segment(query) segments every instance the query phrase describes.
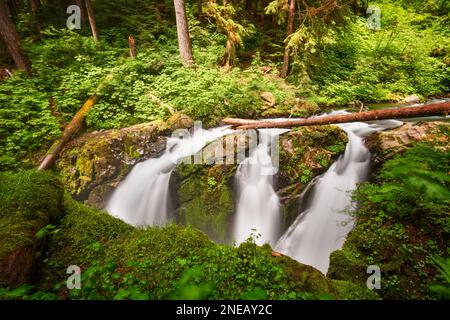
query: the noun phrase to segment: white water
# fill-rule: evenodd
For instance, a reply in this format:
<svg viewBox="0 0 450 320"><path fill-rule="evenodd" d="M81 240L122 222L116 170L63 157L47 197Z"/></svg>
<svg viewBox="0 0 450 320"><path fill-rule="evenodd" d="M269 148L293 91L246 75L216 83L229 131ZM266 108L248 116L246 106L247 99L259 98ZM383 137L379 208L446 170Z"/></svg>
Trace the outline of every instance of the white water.
<svg viewBox="0 0 450 320"><path fill-rule="evenodd" d="M152 158L137 164L122 183L117 188L106 206L106 210L111 214L134 226L161 226L165 224L168 219L168 215L170 212L170 204L169 183L172 170L175 168L178 160L196 153L202 149L207 143L233 131L224 127L205 130L197 127L192 135L177 137L172 137L168 139L165 153L160 158Z"/></svg>
<svg viewBox="0 0 450 320"><path fill-rule="evenodd" d="M259 130L259 145L239 166L236 172L237 195L236 212L233 224L233 238L238 243L244 242L250 235L261 234L256 240L257 244L269 243L279 251L305 264L312 265L326 274L329 263L329 254L333 251L341 248L347 234L353 226L353 220L344 210L352 209L353 204L349 193L356 188L357 183L365 180L368 176L370 155L362 140L364 136L376 131L399 126L401 121L379 121L375 124L353 123L339 125L347 132L349 140L344 154L321 176L314 179L308 187L311 191L307 206L280 239L281 213L280 202L273 185L273 178L277 170L269 153L273 139L288 129L267 129ZM109 213L134 226L161 226L165 224L172 209L170 203L169 185L171 173L179 159L195 154L208 143L233 131L224 127L208 130L196 129L192 136L168 139L166 151L161 157L150 159L136 165L127 177L115 191L106 208Z"/></svg>
<svg viewBox="0 0 450 320"><path fill-rule="evenodd" d="M278 135L289 130L277 129L265 129L259 131L259 143L256 149L241 163L237 169L235 179L236 178L238 199L236 209L235 219L233 229L233 238L239 244L243 242L252 235L256 237L255 242L260 245L267 242L272 245L274 245L279 236L281 223L280 203L279 198L274 189L273 184L273 178L277 170L271 158L270 151L273 143L278 143Z"/></svg>
<svg viewBox="0 0 450 320"><path fill-rule="evenodd" d="M370 163L370 153L363 143L363 137L373 132L389 128L395 128L403 123L392 120L386 121L379 121L375 124L361 123L351 123L338 125L347 133L349 141L344 154L321 176L313 188L308 207L303 210L277 243L276 250L287 255L304 264L313 266L325 274L328 270L330 253L341 248L349 231L352 229L354 222L351 216L345 211L355 209L351 197L351 193L356 187L358 183L367 179ZM346 113L342 111L333 113Z"/></svg>

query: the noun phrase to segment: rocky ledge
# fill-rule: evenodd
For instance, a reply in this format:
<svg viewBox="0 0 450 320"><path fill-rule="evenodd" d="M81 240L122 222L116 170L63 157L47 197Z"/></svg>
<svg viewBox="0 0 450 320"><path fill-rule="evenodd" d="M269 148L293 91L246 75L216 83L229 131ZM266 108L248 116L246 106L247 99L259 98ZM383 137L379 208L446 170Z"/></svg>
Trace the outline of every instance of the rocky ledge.
<svg viewBox="0 0 450 320"><path fill-rule="evenodd" d="M71 141L62 151L61 156L56 163L56 170L60 175L67 191L78 200L84 201L98 208L103 208L108 197L118 184L135 164L150 158L159 156L165 150L167 135L175 129L192 127L193 122L189 117L182 115L175 115L166 122L157 121L135 125L127 128L88 133L75 140Z"/></svg>

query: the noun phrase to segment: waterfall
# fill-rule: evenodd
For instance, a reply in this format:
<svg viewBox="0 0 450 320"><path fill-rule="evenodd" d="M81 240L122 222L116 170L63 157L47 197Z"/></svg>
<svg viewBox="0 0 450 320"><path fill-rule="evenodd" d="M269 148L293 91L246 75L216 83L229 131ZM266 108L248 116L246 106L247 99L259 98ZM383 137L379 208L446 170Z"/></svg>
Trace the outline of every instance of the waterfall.
<svg viewBox="0 0 450 320"><path fill-rule="evenodd" d="M170 201L169 185L171 173L179 160L185 157L193 155L201 150L208 143L233 131L225 126L208 130L196 127L192 135L168 138L165 153L158 158L152 158L137 164L131 171L126 178L117 188L108 202L106 209L110 214L134 226L161 226L165 224L168 219L171 210Z"/></svg>
<svg viewBox="0 0 450 320"><path fill-rule="evenodd" d="M276 250L287 255L304 264L313 266L326 275L329 265L329 256L332 252L341 248L347 235L354 225L354 221L348 211L354 210L355 203L351 200L351 192L356 189L358 183L367 180L370 164L370 153L363 142L363 138L372 132L397 127L403 123L392 120L387 120L374 123L350 123L338 125L348 134L348 143L345 151L315 183L312 191L311 198L307 205L277 243ZM334 113L346 113L340 111Z"/></svg>
<svg viewBox="0 0 450 320"><path fill-rule="evenodd" d="M277 171L276 164L272 162L271 152L271 148L278 143L278 135L288 130L281 129L265 129L259 131L259 143L255 150L241 163L237 169L235 179L236 179L238 199L237 198L236 210L233 228L233 238L239 244L245 241L251 235L260 235L256 240L257 244L269 243L273 246L279 236L281 224L281 218L279 197L274 189L273 182L274 175Z"/></svg>
<svg viewBox="0 0 450 320"><path fill-rule="evenodd" d="M329 255L333 251L341 248L348 232L352 229L354 221L348 211L354 209L351 193L359 183L367 179L370 165L370 154L363 142L363 138L373 132L399 126L402 122L391 120L364 123L350 123L338 125L348 134L348 142L344 154L322 175L311 181L300 197L303 206L296 220L280 238L281 226L281 210L280 201L274 187L274 176L277 171L278 161L273 159L273 148L278 145L278 136L289 130L283 129L258 129L259 143L247 158L239 164L235 174L236 192L236 210L232 227L233 238L239 245L252 235L257 235L256 244L270 243L277 250L305 264L312 265L326 274L329 263ZM114 192L106 207L109 213L134 226L163 226L174 208L171 207L170 182L171 173L180 159L196 154L204 148L207 143L233 132L226 127L207 130L196 128L192 135L168 138L166 150L160 158L152 158L137 164ZM344 114L346 111L338 111L333 114Z"/></svg>

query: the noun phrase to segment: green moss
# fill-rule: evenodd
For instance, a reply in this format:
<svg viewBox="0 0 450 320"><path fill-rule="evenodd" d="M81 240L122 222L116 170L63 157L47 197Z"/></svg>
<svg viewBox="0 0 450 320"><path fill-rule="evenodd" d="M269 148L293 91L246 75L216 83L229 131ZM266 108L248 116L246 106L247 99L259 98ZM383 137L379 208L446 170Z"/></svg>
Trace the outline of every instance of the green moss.
<svg viewBox="0 0 450 320"><path fill-rule="evenodd" d="M302 265L286 257L271 257L272 250L268 245L261 247L249 242L236 248L211 242L205 234L191 227L183 227L172 224L162 228L153 228L139 229L133 228L103 212L92 210L66 197L65 201L67 214L59 226L60 232L53 235L45 261L45 275L39 286L39 290L57 294L61 297L92 299L111 299L115 297L130 298L137 297L154 299L169 298L185 298L189 296L212 299L236 299L256 295L260 297L275 299L291 299L301 297L305 292L334 294L328 280L320 272L311 267ZM82 289L68 292L65 286L66 278L65 269L72 264L79 265L82 269Z"/></svg>
<svg viewBox="0 0 450 320"><path fill-rule="evenodd" d="M334 290L327 279L318 271L311 267L302 265L287 257L273 257L271 248L267 245L260 247L251 242L247 242L236 248L211 242L206 234L191 227L183 227L171 224L163 228L135 228L104 212L95 210L75 201L67 194L62 198L62 190L53 176L47 173L25 172L17 176L5 174L0 175L1 181L23 187L21 191L13 194L4 192L2 200L2 221L9 223L20 215L23 219L10 228L1 228L8 231L7 240L10 234L28 235L20 245L30 245L34 240L34 233L49 222L56 224L46 236L47 245L41 248L40 281L36 284L34 296L44 298L102 299L147 298L155 299L196 297L214 299L236 299L249 297L280 299L310 298L318 294L334 295ZM217 165L197 168L186 168L185 172L205 171L203 183L214 180L217 188L232 174ZM69 291L65 287L67 277L66 270L69 265L79 265L82 271L82 289ZM207 220L214 230L223 225L223 220ZM62 219L54 221L48 218L35 225L35 219L47 216L58 218L65 213ZM11 214L5 215L6 207L14 210ZM218 202L230 202L228 198L220 198ZM33 236L29 237L28 228L33 229ZM42 191L48 198L41 199Z"/></svg>
<svg viewBox="0 0 450 320"><path fill-rule="evenodd" d="M281 266L289 280L291 288L296 292L306 291L305 292L318 294L325 293L335 293L330 282L324 275L312 267L310 266L301 264L294 260L286 256L282 256L274 258L275 263L280 266Z"/></svg>
<svg viewBox="0 0 450 320"><path fill-rule="evenodd" d="M29 266L33 258L34 250L37 246L39 241L35 237L36 232L49 223L54 223L61 217L61 203L63 191L62 192L61 185L56 177L50 173L41 171L29 170L16 173L6 172L0 173L0 239L2 239L0 247L0 269L3 261L11 254L26 247L32 253L21 261ZM1 282L9 283L9 275L6 271L0 270L0 284ZM13 272L29 272L28 267L16 265Z"/></svg>
<svg viewBox="0 0 450 320"><path fill-rule="evenodd" d="M299 205L299 201L298 196L306 186L313 178L327 170L340 153L344 151L348 140L344 131L336 126L317 126L315 127L302 127L294 129L280 138L280 178L279 180L280 192L284 201L284 225L286 229L295 219L298 215Z"/></svg>
<svg viewBox="0 0 450 320"><path fill-rule="evenodd" d="M336 291L338 299L347 300L378 300L381 298L373 291L368 289L368 288L361 285L358 285L348 281L332 280L332 284Z"/></svg>
<svg viewBox="0 0 450 320"><path fill-rule="evenodd" d="M63 211L65 215L58 227L59 231L53 236L48 245L49 249L47 255L46 263L43 272L43 281L44 286L51 286L57 283L61 277L65 276L65 271L68 266L73 264L78 265L83 268L89 265L92 261L105 258L105 253L96 249L98 245L103 246L110 246L115 242L124 242L131 234L135 229L131 226L120 220L111 216L107 213L90 208L72 199L70 195L65 194L63 201L64 207Z"/></svg>
<svg viewBox="0 0 450 320"><path fill-rule="evenodd" d="M60 216L62 192L60 183L52 174L45 172L39 172L32 170L28 170L17 173L10 173L6 172L0 173L0 239L8 239L8 241L2 241L0 248L0 258L18 248L25 245L30 245L34 240L34 233L46 224L57 219Z"/></svg>
<svg viewBox="0 0 450 320"><path fill-rule="evenodd" d="M449 182L448 174L450 167L449 152L439 146L434 148L429 144L414 146L403 153L384 163L373 182L361 184L354 195L360 206L356 214L356 225L349 234L342 250L333 252L330 257L329 277L340 280L345 280L364 285L367 278L366 270L369 265L379 265L381 272L381 289L377 292L382 298L393 299L430 299L428 286L435 281L437 269L433 258L448 256L449 236L450 230L448 226L450 208L449 197Z"/></svg>
<svg viewBox="0 0 450 320"><path fill-rule="evenodd" d="M316 175L327 169L336 156L344 150L347 139L345 132L337 126L320 126L318 127L305 127L297 128L290 133L284 135L281 139L280 162L280 169L289 179L289 184L300 182L305 185Z"/></svg>
<svg viewBox="0 0 450 320"><path fill-rule="evenodd" d="M228 230L234 209L234 201L232 191L230 187L230 179L233 175L236 169L236 165L229 166L221 165L203 166L192 164L180 164L177 168L176 173L180 181L178 191L180 205L180 209L178 213L178 221L195 227L205 232L214 240L222 243L228 241Z"/></svg>

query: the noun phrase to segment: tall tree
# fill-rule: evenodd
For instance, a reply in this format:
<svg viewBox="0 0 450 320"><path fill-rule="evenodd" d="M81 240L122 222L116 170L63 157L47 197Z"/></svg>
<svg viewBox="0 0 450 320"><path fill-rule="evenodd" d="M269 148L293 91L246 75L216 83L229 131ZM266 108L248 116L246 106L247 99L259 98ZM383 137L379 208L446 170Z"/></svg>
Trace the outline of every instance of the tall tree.
<svg viewBox="0 0 450 320"><path fill-rule="evenodd" d="M99 39L97 27L95 22L92 4L91 0L85 0L86 8L90 24L93 37L96 44L99 44Z"/></svg>
<svg viewBox="0 0 450 320"><path fill-rule="evenodd" d="M192 49L189 34L188 25L185 7L185 0L174 0L174 5L175 9L176 19L178 38L179 48L180 54L184 64L188 66L193 65L193 60Z"/></svg>
<svg viewBox="0 0 450 320"><path fill-rule="evenodd" d="M82 0L76 0L75 2L78 7L80 8L80 12L81 16L80 18L83 25L85 23L86 15L84 7L85 9L85 7Z"/></svg>
<svg viewBox="0 0 450 320"><path fill-rule="evenodd" d="M236 57L236 48L243 45L242 36L251 34L252 30L251 28L247 28L235 21L236 10L232 4L225 0L222 1L222 5L219 4L217 0L208 0L206 4L205 11L206 16L214 19L219 30L227 35L227 40L224 55L221 60L221 65L228 69L230 69L234 62Z"/></svg>
<svg viewBox="0 0 450 320"><path fill-rule="evenodd" d="M29 0L29 5L31 9L34 20L35 20L35 24L38 38L42 38L41 31L41 29L39 21L39 14L41 6L41 4L40 0Z"/></svg>
<svg viewBox="0 0 450 320"><path fill-rule="evenodd" d="M6 48L16 64L17 68L24 70L29 74L31 74L31 64L20 44L20 37L10 17L10 13L7 5L6 4L5 0L0 0L0 35L5 44Z"/></svg>
<svg viewBox="0 0 450 320"><path fill-rule="evenodd" d="M41 4L39 0L29 0L30 8L31 6L32 13L35 19L37 19Z"/></svg>
<svg viewBox="0 0 450 320"><path fill-rule="evenodd" d="M295 8L295 0L290 0L290 2L288 16L287 39L293 33L294 29ZM289 61L290 51L288 46L287 43L285 49L283 65L281 73L281 77L285 78L287 76L289 68Z"/></svg>

